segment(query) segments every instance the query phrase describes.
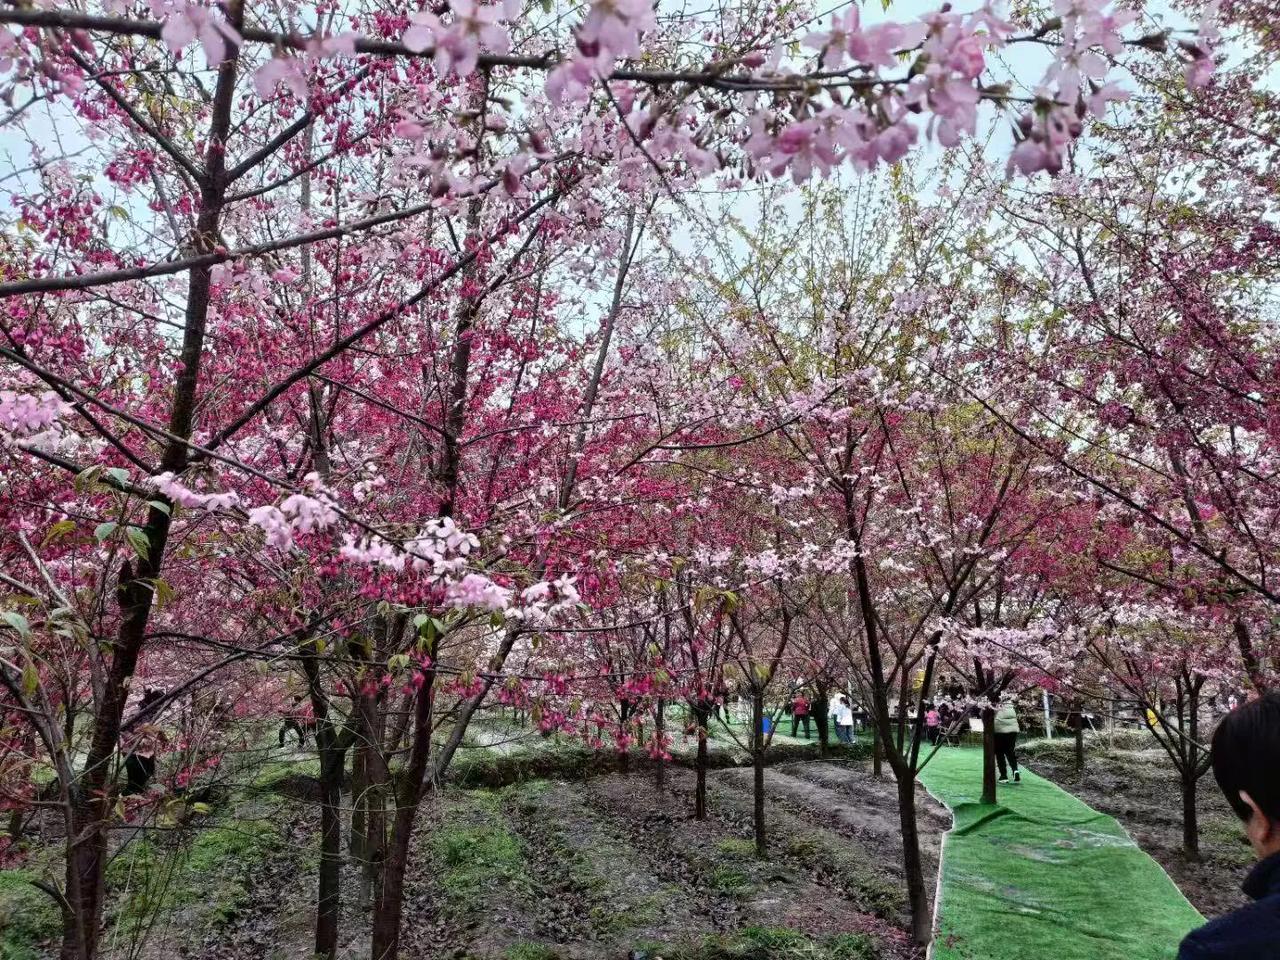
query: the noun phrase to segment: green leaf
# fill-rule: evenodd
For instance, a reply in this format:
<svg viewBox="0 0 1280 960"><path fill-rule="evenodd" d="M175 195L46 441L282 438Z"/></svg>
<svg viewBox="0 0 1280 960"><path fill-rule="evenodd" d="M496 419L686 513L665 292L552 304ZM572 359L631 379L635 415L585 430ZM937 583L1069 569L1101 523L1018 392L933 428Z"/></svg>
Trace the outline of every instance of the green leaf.
<svg viewBox="0 0 1280 960"><path fill-rule="evenodd" d="M167 515L171 514L171 507L169 504L159 500L149 500L147 502L149 507L153 508Z"/></svg>
<svg viewBox="0 0 1280 960"><path fill-rule="evenodd" d="M128 541L135 552L142 559L147 559L150 548L150 542L145 532L140 528L131 526L126 528L125 532Z"/></svg>
<svg viewBox="0 0 1280 960"><path fill-rule="evenodd" d="M67 535L76 529L76 524L74 520L68 519L63 519L52 525L44 538L42 545Z"/></svg>
<svg viewBox="0 0 1280 960"><path fill-rule="evenodd" d="M127 470L119 467L106 469L106 473L117 482L117 483L122 486L129 482L129 474Z"/></svg>
<svg viewBox="0 0 1280 960"><path fill-rule="evenodd" d="M24 638L29 638L31 634L29 623L23 615L13 611L0 611L0 619Z"/></svg>
<svg viewBox="0 0 1280 960"><path fill-rule="evenodd" d="M102 543L114 533L118 526L117 522L111 521L106 521L97 525L94 532L95 541Z"/></svg>
<svg viewBox="0 0 1280 960"><path fill-rule="evenodd" d="M153 592L156 609L160 609L173 600L176 595L176 591L167 581L162 578L157 578L146 580L145 583L151 588Z"/></svg>
<svg viewBox="0 0 1280 960"><path fill-rule="evenodd" d="M82 493L90 489L96 480L102 469L99 465L92 465L77 474L73 482L73 488L78 493Z"/></svg>
<svg viewBox="0 0 1280 960"><path fill-rule="evenodd" d="M32 665L28 664L23 671L21 679L21 686L24 696L29 697L33 696L37 691L39 683L38 673Z"/></svg>

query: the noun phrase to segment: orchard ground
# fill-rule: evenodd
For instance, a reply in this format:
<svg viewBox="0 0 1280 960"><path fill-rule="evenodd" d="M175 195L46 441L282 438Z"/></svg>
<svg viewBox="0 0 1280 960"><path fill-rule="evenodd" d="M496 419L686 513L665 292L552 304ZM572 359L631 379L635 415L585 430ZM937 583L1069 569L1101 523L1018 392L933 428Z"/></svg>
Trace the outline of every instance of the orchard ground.
<svg viewBox="0 0 1280 960"><path fill-rule="evenodd" d="M751 771L740 748L721 734L713 745L707 821L692 819L693 772L684 763L693 741L680 746L660 791L649 758L602 753L491 722L474 729L451 782L430 801L419 824L406 901L405 957L596 960L633 957L703 960L722 958L906 958L923 956L911 943L902 878L898 817L892 775L874 779L866 740L819 760L816 743L776 735L766 773L770 856L757 858L751 837ZM116 830L108 879L112 892L105 957L302 958L310 956L318 823L313 761L291 744L283 750L266 745L223 769L207 813L187 821ZM1089 742L1085 773L1076 775L1071 741L1030 741L1025 745L1028 765L1120 823L1165 868L1200 912L1213 915L1239 903L1238 882L1250 857L1231 812L1207 783L1201 793L1202 857L1192 862L1181 853L1176 784L1143 734L1127 734L1110 750L1105 735ZM25 868L0 873L0 957L28 960L56 955L58 918L51 901L28 882L58 872L59 838L52 818L32 827ZM358 871L347 865L343 955L358 956L366 943L368 922ZM950 815L919 788L925 865L932 884Z"/></svg>

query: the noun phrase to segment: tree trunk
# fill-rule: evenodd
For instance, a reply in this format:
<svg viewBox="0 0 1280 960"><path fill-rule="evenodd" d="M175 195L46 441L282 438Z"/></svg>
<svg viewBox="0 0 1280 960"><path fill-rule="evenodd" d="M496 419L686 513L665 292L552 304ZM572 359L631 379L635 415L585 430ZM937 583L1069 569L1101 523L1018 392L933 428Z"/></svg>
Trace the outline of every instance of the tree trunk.
<svg viewBox="0 0 1280 960"><path fill-rule="evenodd" d="M384 746L386 730L386 713L380 709L376 694L362 693L357 702L356 718L359 743L356 753L362 772L358 792L354 780L352 793L354 825L358 812L362 831L359 838L357 858L360 866L359 906L366 910L378 885L380 872L386 851L386 798L390 776Z"/></svg>
<svg viewBox="0 0 1280 960"><path fill-rule="evenodd" d="M664 713L665 703L662 698L658 698L655 707L655 743L657 751L655 778L655 784L657 791L662 792L666 790L666 777L667 773L665 759L665 753L662 747L662 740L665 729L665 717Z"/></svg>
<svg viewBox="0 0 1280 960"><path fill-rule="evenodd" d="M317 647L312 638L300 648L307 654L302 661L302 668L307 679L309 699L316 722L316 744L320 764L321 820L320 851L317 884L317 912L315 930L315 955L324 959L336 956L341 905L341 786L345 765L345 748L340 742L339 732L330 717L320 678Z"/></svg>
<svg viewBox="0 0 1280 960"><path fill-rule="evenodd" d="M753 778L753 816L755 848L757 856L764 858L767 854L767 839L765 821L765 788L764 781L765 737L763 729L764 709L764 697L762 689L752 693L752 713L753 721L752 744Z"/></svg>
<svg viewBox="0 0 1280 960"><path fill-rule="evenodd" d="M1198 860L1200 855L1197 805L1198 779L1193 771L1184 772L1181 778L1183 850L1188 859Z"/></svg>
<svg viewBox="0 0 1280 960"><path fill-rule="evenodd" d="M1204 766L1199 745L1199 711L1200 695L1204 679L1200 677L1190 677L1188 684L1188 745L1185 752L1187 761L1182 772L1183 834L1183 852L1191 859L1199 859L1199 835L1196 803L1199 776L1203 773Z"/></svg>
<svg viewBox="0 0 1280 960"><path fill-rule="evenodd" d="M994 725L995 709L989 705L982 709L983 735L982 793L981 802L985 804L995 804L997 800L997 767L995 754Z"/></svg>
<svg viewBox="0 0 1280 960"><path fill-rule="evenodd" d="M327 721L317 726L317 738L320 744L321 832L314 953L318 957L330 960L336 956L341 904L341 785L344 769L344 751L337 746L332 724Z"/></svg>
<svg viewBox="0 0 1280 960"><path fill-rule="evenodd" d="M376 899L371 934L371 960L397 960L403 908L403 887L409 858L414 822L424 793L432 733L435 670L430 667L424 670L424 680L416 696L414 726L409 760L403 774L401 787L391 789L395 800L395 811L390 842L387 846L378 895ZM427 646L426 653L431 663L435 662L437 645L434 639Z"/></svg>
<svg viewBox="0 0 1280 960"><path fill-rule="evenodd" d="M695 766L695 819L701 821L707 818L707 802L708 734L707 730L711 713L704 707L695 709L695 719L698 725L697 734L698 739Z"/></svg>
<svg viewBox="0 0 1280 960"><path fill-rule="evenodd" d="M909 771L898 773L898 802L902 840L904 871L911 916L912 935L915 942L922 945L929 943L932 937L932 920L923 863L919 844L914 777Z"/></svg>
<svg viewBox="0 0 1280 960"><path fill-rule="evenodd" d="M882 780L883 774L884 745L879 732L878 725L872 725L873 739L873 778Z"/></svg>
<svg viewBox="0 0 1280 960"><path fill-rule="evenodd" d="M1084 725L1083 704L1080 704L1077 709L1075 735L1075 770L1078 775L1083 776L1085 764L1084 737Z"/></svg>
<svg viewBox="0 0 1280 960"><path fill-rule="evenodd" d="M353 750L351 792L351 807L348 850L352 861L357 864L366 863L369 855L368 834L368 785L369 765L367 761L367 746L362 743ZM362 910L367 910L371 903L372 889L368 883L362 882L357 891L357 905Z"/></svg>
<svg viewBox="0 0 1280 960"><path fill-rule="evenodd" d="M94 960L101 930L107 847L106 823L115 807L111 779L130 682L145 641L156 577L160 577L170 526L170 512L161 500L161 507L150 507L144 532L147 542L146 555L123 565L116 594L122 617L93 720L93 733L82 776L68 786L67 839L61 960ZM202 265L189 271L180 362L169 410L168 432L172 435L160 458L160 470L181 474L189 464L187 440L193 432L203 348L210 304L211 265ZM194 253L208 253L218 241L221 215L225 197L225 146L230 129L237 75L238 47L232 45L218 67L209 131L205 141L203 174L200 178L200 205L193 236ZM225 9L231 29L240 30L243 19L243 0L231 0Z"/></svg>
<svg viewBox="0 0 1280 960"><path fill-rule="evenodd" d="M829 704L828 691L820 686L813 706L816 712L814 717L818 732L820 749L820 756L825 757L829 751Z"/></svg>
<svg viewBox="0 0 1280 960"><path fill-rule="evenodd" d="M366 807L365 800L367 788L367 766L364 746L360 745L353 750L351 787L352 801L349 832L349 854L357 862L365 856L365 839L367 828Z"/></svg>

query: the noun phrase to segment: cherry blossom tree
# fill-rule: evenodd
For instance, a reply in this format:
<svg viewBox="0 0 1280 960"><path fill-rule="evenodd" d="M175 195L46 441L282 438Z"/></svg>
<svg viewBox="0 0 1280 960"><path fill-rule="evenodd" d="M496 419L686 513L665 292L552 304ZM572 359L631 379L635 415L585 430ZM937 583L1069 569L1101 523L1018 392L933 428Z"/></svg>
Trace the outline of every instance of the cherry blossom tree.
<svg viewBox="0 0 1280 960"><path fill-rule="evenodd" d="M1012 113L1009 174L1060 173L1086 124L1124 96L1109 62L1127 50L1154 54L1195 89L1209 82L1219 39L1211 14L1194 29L1140 33L1132 13L1066 0L1046 22L1012 23L990 6L866 24L855 8L824 18L745 1L711 19L631 3L598 2L570 15L460 0L437 7L111 0L82 8L10 7L0 11L0 58L12 170L0 266L4 528L4 708L57 771L67 842L64 881L48 890L64 912L64 960L91 960L101 939L109 826L118 815L115 765L128 736L148 722L136 683L167 660L160 699L172 704L215 675L268 654L298 665L316 721L325 783L317 952L335 952L339 823L334 785L353 746L374 798L363 830L381 834L377 799L394 800L375 897L371 957L397 956L409 840L420 802L443 774L514 650L613 583L574 578L606 552L665 542L647 505L696 502L683 481L691 470L721 472L710 450L764 449L779 491L762 481L796 573L851 563L869 652L880 650L866 555L912 533L908 518L864 530L895 497L889 467L915 450L911 428L931 402L900 390L921 379L905 340L885 354L854 338L886 338L914 292L857 289L812 332L836 357L826 368L788 329L785 344L766 332L779 310L683 345L691 362L672 377L640 338L614 346L641 231L658 195L684 213L692 186L883 169L928 140L950 149L977 131L979 109ZM1052 51L1032 97L1017 97L992 55L1018 44ZM809 541L795 507L819 502L842 521ZM590 287L600 259L616 265L603 310ZM407 737L406 776L392 785L385 759ZM268 683L255 710L280 710L280 682ZM604 317L594 335L567 328L586 312ZM927 938L923 892L912 897L918 939ZM184 662L165 644L182 639L202 651ZM651 314L681 300L674 292L652 297ZM882 739L888 740L887 702L876 704ZM1230 577L1261 578L1232 557ZM742 547L759 564L768 547Z"/></svg>

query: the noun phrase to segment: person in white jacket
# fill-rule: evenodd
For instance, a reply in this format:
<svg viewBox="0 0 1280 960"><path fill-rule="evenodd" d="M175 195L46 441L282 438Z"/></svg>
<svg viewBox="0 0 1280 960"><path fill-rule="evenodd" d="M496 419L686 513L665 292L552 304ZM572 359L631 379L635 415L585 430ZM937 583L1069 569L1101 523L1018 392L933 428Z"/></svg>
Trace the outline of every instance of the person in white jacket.
<svg viewBox="0 0 1280 960"><path fill-rule="evenodd" d="M852 743L853 737L853 712L847 696L840 694L836 702L833 713L837 738L841 743L848 744Z"/></svg>
<svg viewBox="0 0 1280 960"><path fill-rule="evenodd" d="M1021 782L1016 753L1016 743L1020 728L1015 707L1012 701L1008 701L1001 705L995 715L994 726L995 753L998 766L1000 782L1008 783L1008 768L1012 767L1014 782Z"/></svg>

